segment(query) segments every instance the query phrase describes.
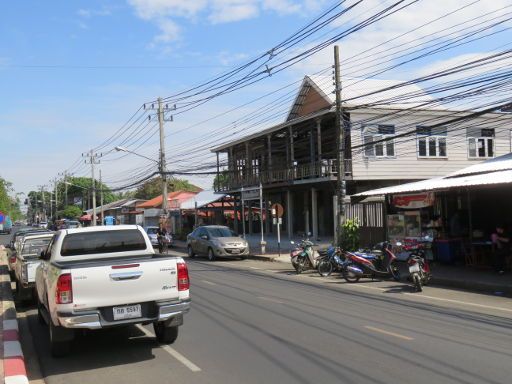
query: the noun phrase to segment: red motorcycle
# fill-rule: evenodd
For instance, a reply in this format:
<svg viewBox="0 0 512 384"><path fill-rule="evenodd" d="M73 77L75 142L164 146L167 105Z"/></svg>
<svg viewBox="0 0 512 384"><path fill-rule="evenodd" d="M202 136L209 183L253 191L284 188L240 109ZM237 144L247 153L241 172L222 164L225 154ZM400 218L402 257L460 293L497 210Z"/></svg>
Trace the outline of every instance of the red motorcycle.
<svg viewBox="0 0 512 384"><path fill-rule="evenodd" d="M421 245L414 249L411 249L411 253L407 260L407 262L411 279L417 292L421 292L423 290L423 286L428 284L431 278L431 271L429 263L426 257L424 247Z"/></svg>
<svg viewBox="0 0 512 384"><path fill-rule="evenodd" d="M383 252L379 255L370 253L352 252L345 252L346 262L345 268L342 270L342 274L345 280L350 283L358 282L360 278L365 277L376 279L392 278L396 281L400 281L400 272L398 267L396 264L396 257L392 250L392 244L389 242L384 242L377 245L377 246Z"/></svg>

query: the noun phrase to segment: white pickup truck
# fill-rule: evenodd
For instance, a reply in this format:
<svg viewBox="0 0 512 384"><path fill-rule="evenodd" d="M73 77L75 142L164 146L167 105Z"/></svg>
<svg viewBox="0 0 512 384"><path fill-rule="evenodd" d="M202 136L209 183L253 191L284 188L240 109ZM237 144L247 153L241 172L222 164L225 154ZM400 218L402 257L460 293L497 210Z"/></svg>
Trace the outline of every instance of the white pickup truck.
<svg viewBox="0 0 512 384"><path fill-rule="evenodd" d="M178 326L183 325L183 314L189 311L190 305L188 268L182 258L166 255L155 254L149 238L141 226L129 225L118 225L59 230L40 257L43 261L36 271L36 279L38 318L41 323L49 325L51 352L56 357L62 356L68 353L76 329L96 329L134 324L153 324L158 342L169 344L174 342L178 335Z"/></svg>

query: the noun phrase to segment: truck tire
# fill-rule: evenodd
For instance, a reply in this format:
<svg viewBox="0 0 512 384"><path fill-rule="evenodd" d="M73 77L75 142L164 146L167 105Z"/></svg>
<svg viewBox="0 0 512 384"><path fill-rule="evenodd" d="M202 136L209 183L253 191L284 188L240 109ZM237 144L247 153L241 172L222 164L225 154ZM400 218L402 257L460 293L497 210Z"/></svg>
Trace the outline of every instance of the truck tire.
<svg viewBox="0 0 512 384"><path fill-rule="evenodd" d="M68 336L67 334L70 330L65 329L59 326L55 326L50 319L49 329L50 339L50 345L51 353L53 357L58 358L63 357L69 354L70 350L71 344L72 339L66 338L63 336Z"/></svg>
<svg viewBox="0 0 512 384"><path fill-rule="evenodd" d="M174 343L178 336L178 326L169 327L163 322L154 322L153 324L156 337L158 342L162 344L170 344Z"/></svg>

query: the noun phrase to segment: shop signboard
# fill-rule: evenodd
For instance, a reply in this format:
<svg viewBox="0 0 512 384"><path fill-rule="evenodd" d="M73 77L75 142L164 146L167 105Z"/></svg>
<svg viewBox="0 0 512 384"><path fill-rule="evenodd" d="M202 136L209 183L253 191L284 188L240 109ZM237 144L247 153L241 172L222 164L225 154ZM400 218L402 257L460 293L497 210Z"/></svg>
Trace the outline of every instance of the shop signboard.
<svg viewBox="0 0 512 384"><path fill-rule="evenodd" d="M417 209L429 207L433 205L434 201L434 193L430 192L426 192L428 193L412 194L394 195L392 199L392 205L397 208L406 209Z"/></svg>

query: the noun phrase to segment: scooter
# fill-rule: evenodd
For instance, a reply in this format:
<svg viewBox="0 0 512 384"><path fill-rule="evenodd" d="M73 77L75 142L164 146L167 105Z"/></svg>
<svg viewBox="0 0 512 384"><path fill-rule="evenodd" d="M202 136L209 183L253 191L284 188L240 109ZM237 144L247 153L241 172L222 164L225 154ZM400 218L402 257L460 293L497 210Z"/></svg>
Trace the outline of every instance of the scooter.
<svg viewBox="0 0 512 384"><path fill-rule="evenodd" d="M298 247L291 251L290 255L292 264L295 269L297 274L299 274L306 270L311 269L316 269L319 261L324 257L318 252L313 249L313 244L307 237L299 243ZM295 244L293 241L290 243Z"/></svg>
<svg viewBox="0 0 512 384"><path fill-rule="evenodd" d="M416 291L420 293L423 289L423 286L428 284L431 278L431 272L429 263L425 256L424 250L420 248L413 251L407 260L410 276Z"/></svg>
<svg viewBox="0 0 512 384"><path fill-rule="evenodd" d="M342 269L342 274L345 280L350 283L358 282L361 277L369 277L373 279L377 279L392 278L396 281L400 281L400 272L398 267L395 262L396 258L395 254L392 251L392 246L390 242L385 242L378 245L378 246L382 251L382 255L369 254L356 252L345 252L345 256L347 261L346 267Z"/></svg>
<svg viewBox="0 0 512 384"><path fill-rule="evenodd" d="M344 269L346 264L346 260L340 248L331 246L327 249L327 253L325 257L322 257L317 266L317 270L320 276L325 277L330 276L334 272L340 272Z"/></svg>

